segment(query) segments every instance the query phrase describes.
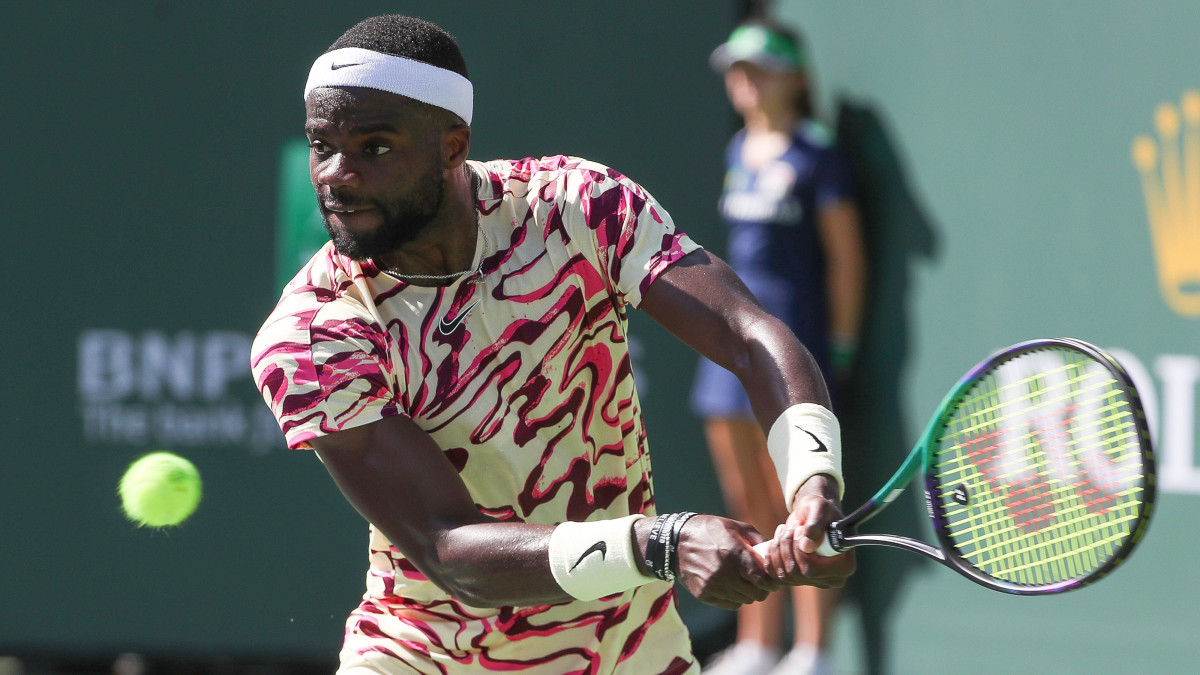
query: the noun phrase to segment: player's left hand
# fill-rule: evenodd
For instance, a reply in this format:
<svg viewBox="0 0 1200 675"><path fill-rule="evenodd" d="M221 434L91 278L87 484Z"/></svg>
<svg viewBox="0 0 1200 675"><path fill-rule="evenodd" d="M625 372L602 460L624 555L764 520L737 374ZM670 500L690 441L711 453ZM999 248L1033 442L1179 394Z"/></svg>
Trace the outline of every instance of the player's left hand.
<svg viewBox="0 0 1200 675"><path fill-rule="evenodd" d="M793 503L793 509L787 520L777 528L764 560L769 571L784 585L808 585L824 588L841 587L857 567L853 550L831 557L820 556L816 552L824 537L829 524L842 517L836 483L826 476L818 475L805 482L797 493Z"/></svg>

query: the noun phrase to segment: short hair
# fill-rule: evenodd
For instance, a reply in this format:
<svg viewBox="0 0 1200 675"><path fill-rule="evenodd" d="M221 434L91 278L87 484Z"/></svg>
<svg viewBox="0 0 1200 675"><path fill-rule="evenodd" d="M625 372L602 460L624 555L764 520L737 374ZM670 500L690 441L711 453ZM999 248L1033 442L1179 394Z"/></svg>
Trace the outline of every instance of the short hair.
<svg viewBox="0 0 1200 675"><path fill-rule="evenodd" d="M326 52L344 48L361 48L419 61L457 73L469 79L466 63L455 39L438 25L418 18L401 15L380 15L363 20L349 29L328 48Z"/></svg>

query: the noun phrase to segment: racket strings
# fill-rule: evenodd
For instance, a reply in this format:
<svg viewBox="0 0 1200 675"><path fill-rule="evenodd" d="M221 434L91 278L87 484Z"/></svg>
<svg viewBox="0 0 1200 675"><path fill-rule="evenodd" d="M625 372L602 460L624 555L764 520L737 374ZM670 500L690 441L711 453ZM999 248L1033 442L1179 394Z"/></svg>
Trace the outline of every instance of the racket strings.
<svg viewBox="0 0 1200 675"><path fill-rule="evenodd" d="M960 556L981 571L997 579L1024 585L1041 586L1083 577L1105 566L1130 536L1139 518L1143 488L1141 433L1124 390L1107 369L1097 365L1081 353L1062 349L1026 354L991 369L966 391L946 423L936 456L931 459L937 505L944 514L949 537Z"/></svg>

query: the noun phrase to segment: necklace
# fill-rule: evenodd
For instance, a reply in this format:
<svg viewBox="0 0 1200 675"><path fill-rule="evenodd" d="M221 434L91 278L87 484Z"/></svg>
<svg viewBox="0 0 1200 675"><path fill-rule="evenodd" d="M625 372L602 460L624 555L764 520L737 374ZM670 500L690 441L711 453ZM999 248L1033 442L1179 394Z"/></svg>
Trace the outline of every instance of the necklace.
<svg viewBox="0 0 1200 675"><path fill-rule="evenodd" d="M477 174L472 171L472 187L475 194L475 209L478 233L482 236L483 245L480 257L480 263L475 268L453 273L441 275L417 274L402 274L395 271L379 268L389 275L401 279L442 280L456 279L465 275L472 275L475 279L474 284L483 280L482 265L490 244L486 231L482 227L479 206L478 193L480 180Z"/></svg>
<svg viewBox="0 0 1200 675"><path fill-rule="evenodd" d="M477 280L482 280L482 264L490 243L485 230L480 225L478 232L483 236L483 249L480 258L480 264L473 269L442 275L416 274L402 274L386 269L382 270L389 275L401 279L445 280L454 279L470 274L478 278Z"/></svg>

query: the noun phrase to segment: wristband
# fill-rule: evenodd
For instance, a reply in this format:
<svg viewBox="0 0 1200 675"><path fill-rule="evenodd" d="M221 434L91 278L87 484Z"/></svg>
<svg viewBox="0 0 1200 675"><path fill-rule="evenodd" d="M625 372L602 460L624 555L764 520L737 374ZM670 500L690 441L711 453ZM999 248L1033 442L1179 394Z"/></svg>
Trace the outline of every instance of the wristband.
<svg viewBox="0 0 1200 675"><path fill-rule="evenodd" d="M645 564L655 577L673 584L678 573L678 561L677 554L679 535L684 523L697 514L692 511L659 515L653 524L646 546Z"/></svg>
<svg viewBox="0 0 1200 675"><path fill-rule="evenodd" d="M793 406L784 411L770 429L767 442L769 453L775 465L785 499L785 506L790 512L795 495L803 483L818 473L828 475L837 482L839 499L845 490L841 469L841 436L837 418L827 409L814 403L802 403Z"/></svg>
<svg viewBox="0 0 1200 675"><path fill-rule="evenodd" d="M679 558L677 554L680 533L685 523L691 518L697 515L695 512L687 512L679 514L679 518L673 523L669 540L668 555L666 566L671 582L679 575Z"/></svg>
<svg viewBox="0 0 1200 675"><path fill-rule="evenodd" d="M656 576L661 579L670 583L674 582L675 576L673 572L672 560L674 553L671 538L675 525L684 514L680 513L675 513L668 516L658 537L660 555L655 561L656 566L654 570Z"/></svg>
<svg viewBox="0 0 1200 675"><path fill-rule="evenodd" d="M667 580L665 570L662 564L664 554L663 550L665 546L667 539L663 532L671 515L666 514L657 516L652 526L646 545L644 562L646 567L657 578L661 580Z"/></svg>
<svg viewBox="0 0 1200 675"><path fill-rule="evenodd" d="M635 521L644 517L641 513L616 519L585 522L565 522L557 526L551 534L548 550L551 571L558 585L571 596L579 600L591 600L622 592L653 580L641 573L637 565L633 542L632 527Z"/></svg>

